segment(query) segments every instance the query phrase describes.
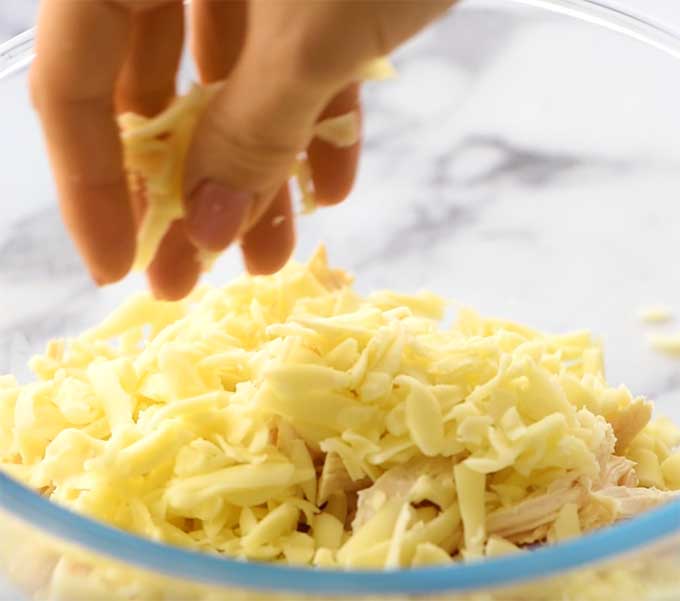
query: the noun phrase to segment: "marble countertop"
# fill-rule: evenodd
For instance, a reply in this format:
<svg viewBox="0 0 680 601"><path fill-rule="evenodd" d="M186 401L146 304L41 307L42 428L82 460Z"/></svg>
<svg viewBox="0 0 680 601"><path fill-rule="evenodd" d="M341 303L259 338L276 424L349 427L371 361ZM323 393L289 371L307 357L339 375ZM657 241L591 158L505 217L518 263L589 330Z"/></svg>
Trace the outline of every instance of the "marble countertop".
<svg viewBox="0 0 680 601"><path fill-rule="evenodd" d="M416 39L396 57L399 79L366 88L366 145L357 190L346 204L299 220L301 257L323 238L335 262L358 273L359 287L429 288L480 309L555 330L590 327L606 344L610 380L659 401L659 411L680 420L680 361L651 351L645 337L656 331L680 331L680 277L676 271L680 247L680 122L680 62L635 41L558 17L528 18L526 12L508 8L487 13L481 0ZM0 147L0 161L7 166L4 181L4 217L0 227L0 371L18 371L36 344L47 337L78 330L143 282L138 278L98 293L89 282L60 223L37 127L21 77L0 90L0 125L6 138L22 142ZM0 5L0 40L25 28L33 17L35 1L5 0ZM668 304L678 317L673 324L653 328L638 322L638 308L659 302ZM662 18L677 10L674 0L630 0L627 4ZM222 282L239 269L239 257L233 252L221 262L211 279Z"/></svg>
<svg viewBox="0 0 680 601"><path fill-rule="evenodd" d="M18 34L32 26L35 22L39 0L4 0L0 5L0 43Z"/></svg>

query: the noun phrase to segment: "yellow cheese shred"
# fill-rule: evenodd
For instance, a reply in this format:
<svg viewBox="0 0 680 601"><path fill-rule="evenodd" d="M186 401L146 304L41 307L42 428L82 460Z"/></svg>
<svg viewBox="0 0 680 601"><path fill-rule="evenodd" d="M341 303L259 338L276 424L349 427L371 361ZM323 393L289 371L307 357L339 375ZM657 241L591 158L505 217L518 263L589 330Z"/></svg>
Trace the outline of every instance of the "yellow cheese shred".
<svg viewBox="0 0 680 601"><path fill-rule="evenodd" d="M672 334L666 335L662 334L650 335L649 340L652 348L657 351L671 356L680 357L680 333L676 334Z"/></svg>
<svg viewBox="0 0 680 601"><path fill-rule="evenodd" d="M520 552L527 546L551 544L630 517L677 497L680 486L680 430L667 419L651 420L651 403L605 381L600 344L586 331L555 335L461 309L453 326L440 325L448 303L429 292L409 295L388 291L360 296L347 273L329 267L323 247L305 264L292 262L275 276L241 277L222 288L201 287L186 300L168 304L143 293L131 298L104 321L77 338L49 343L46 352L30 361L37 380L21 386L12 376L0 377L0 468L54 501L121 529L159 541L246 559L341 568L395 568L479 559Z"/></svg>
<svg viewBox="0 0 680 601"><path fill-rule="evenodd" d="M660 304L658 305L652 305L639 309L638 316L641 321L648 324L665 323L673 319L673 313L669 307Z"/></svg>

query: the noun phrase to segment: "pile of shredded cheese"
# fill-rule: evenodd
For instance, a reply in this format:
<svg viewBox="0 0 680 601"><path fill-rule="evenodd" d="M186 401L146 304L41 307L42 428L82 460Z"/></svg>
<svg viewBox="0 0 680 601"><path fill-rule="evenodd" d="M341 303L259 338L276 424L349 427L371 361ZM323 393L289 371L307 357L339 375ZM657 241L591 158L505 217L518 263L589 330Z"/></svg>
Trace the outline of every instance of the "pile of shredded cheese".
<svg viewBox="0 0 680 601"><path fill-rule="evenodd" d="M149 266L163 238L174 221L183 217L185 213L183 198L183 167L196 125L210 101L223 85L219 82L206 86L194 85L188 94L176 98L166 110L151 119L132 113L123 113L118 119L124 152L124 161L132 193L145 199L145 212L137 234L137 248L133 269L143 271ZM359 113L353 112L317 122L313 132L315 137L338 147L350 147L358 142L360 135ZM317 208L311 170L306 156L302 153L292 170L291 176L297 184L304 213L311 213ZM395 76L395 70L387 59L381 58L366 65L358 75L359 79L381 81ZM205 269L209 269L216 258L213 253L202 253L199 257Z"/></svg>
<svg viewBox="0 0 680 601"><path fill-rule="evenodd" d="M603 374L601 349L588 332L552 335L462 309L451 328L440 325L446 302L430 293L408 296L386 291L360 297L346 273L329 268L322 248L306 265L292 263L272 277L241 277L222 289L202 288L185 301L169 304L141 294L130 299L101 324L76 339L50 342L46 353L31 360L37 381L21 386L10 375L0 379L0 467L54 501L138 535L189 548L250 559L329 567L396 567L438 564L517 552L530 545L560 541L630 517L676 497L680 486L680 430L666 420L651 421L652 405L621 387L609 387Z"/></svg>

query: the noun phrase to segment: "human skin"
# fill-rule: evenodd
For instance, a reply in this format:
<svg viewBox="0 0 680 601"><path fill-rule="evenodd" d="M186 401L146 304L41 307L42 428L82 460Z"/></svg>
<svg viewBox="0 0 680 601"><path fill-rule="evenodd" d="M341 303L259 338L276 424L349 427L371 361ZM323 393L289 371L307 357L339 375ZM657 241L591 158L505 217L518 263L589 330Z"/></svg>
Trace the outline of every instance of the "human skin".
<svg viewBox="0 0 680 601"><path fill-rule="evenodd" d="M192 0L192 50L203 82L226 81L198 123L185 165L184 180L185 217L172 224L147 272L154 295L167 299L181 299L196 285L200 272L197 250L220 251L238 241L250 273L273 273L287 261L295 244L294 226L287 181L297 154L307 150L319 205L331 205L344 200L353 185L361 143L341 149L312 137L316 121L360 109L358 71L365 62L388 54L448 9L454 0ZM182 0L43 0L38 24L37 55L31 74L32 97L43 126L64 220L94 280L103 285L125 277L134 259L136 228L144 209L143 200L129 194L115 114L128 110L152 117L166 107L175 95L175 80L184 41L185 13Z"/></svg>

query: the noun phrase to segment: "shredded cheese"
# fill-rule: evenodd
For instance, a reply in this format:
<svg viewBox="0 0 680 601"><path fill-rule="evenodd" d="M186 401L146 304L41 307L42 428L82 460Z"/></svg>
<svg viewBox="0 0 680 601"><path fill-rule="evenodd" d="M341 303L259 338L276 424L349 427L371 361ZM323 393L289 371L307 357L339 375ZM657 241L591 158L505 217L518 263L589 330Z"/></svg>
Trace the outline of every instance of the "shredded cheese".
<svg viewBox="0 0 680 601"><path fill-rule="evenodd" d="M203 87L195 84L188 94L178 98L165 110L153 119L130 113L121 114L118 119L124 151L124 162L129 178L129 184L132 194L143 197L146 206L145 213L137 234L137 245L134 269L145 270L152 260L158 247L173 221L185 216L182 194L182 177L184 161L188 152L194 130L203 111L219 88L219 83Z"/></svg>
<svg viewBox="0 0 680 601"><path fill-rule="evenodd" d="M485 549L485 555L488 557L498 557L520 553L521 549L511 542L498 536L492 536L488 538Z"/></svg>
<svg viewBox="0 0 680 601"><path fill-rule="evenodd" d="M561 508L553 526L552 530L550 534L553 539L557 541L563 541L580 536L582 533L580 521L578 514L578 505L571 503L567 503Z"/></svg>
<svg viewBox="0 0 680 601"><path fill-rule="evenodd" d="M314 130L315 137L341 148L351 147L359 141L360 129L359 116L356 110L340 116L328 118L317 123Z"/></svg>
<svg viewBox="0 0 680 601"><path fill-rule="evenodd" d="M485 514L486 506L485 496L486 478L485 474L472 470L463 462L454 467L454 474L464 531L465 551L469 558L481 556L486 538L486 518Z"/></svg>
<svg viewBox="0 0 680 601"><path fill-rule="evenodd" d="M389 60L385 58L380 58L370 62L361 69L358 75L360 79L380 81L394 78L396 76L397 72Z"/></svg>
<svg viewBox="0 0 680 601"><path fill-rule="evenodd" d="M526 545L557 542L634 515L676 497L680 486L680 430L668 420L651 421L651 404L605 382L600 345L586 332L552 335L462 309L453 327L439 326L447 303L429 292L411 296L385 291L363 297L353 290L351 276L329 267L322 248L305 264L290 263L278 274L265 277L244 276L222 288L201 288L184 301L169 304L142 294L130 299L100 324L77 338L49 343L46 353L30 362L38 380L22 386L11 377L0 378L0 468L57 502L126 530L159 541L248 559L329 567L395 568L491 557L519 551Z"/></svg>
<svg viewBox="0 0 680 601"><path fill-rule="evenodd" d="M655 305L642 308L638 314L640 320L648 324L663 323L673 320L673 314L669 307L662 305Z"/></svg>
<svg viewBox="0 0 680 601"><path fill-rule="evenodd" d="M649 336L649 341L653 349L659 352L672 356L680 356L680 334L668 335L657 334Z"/></svg>

